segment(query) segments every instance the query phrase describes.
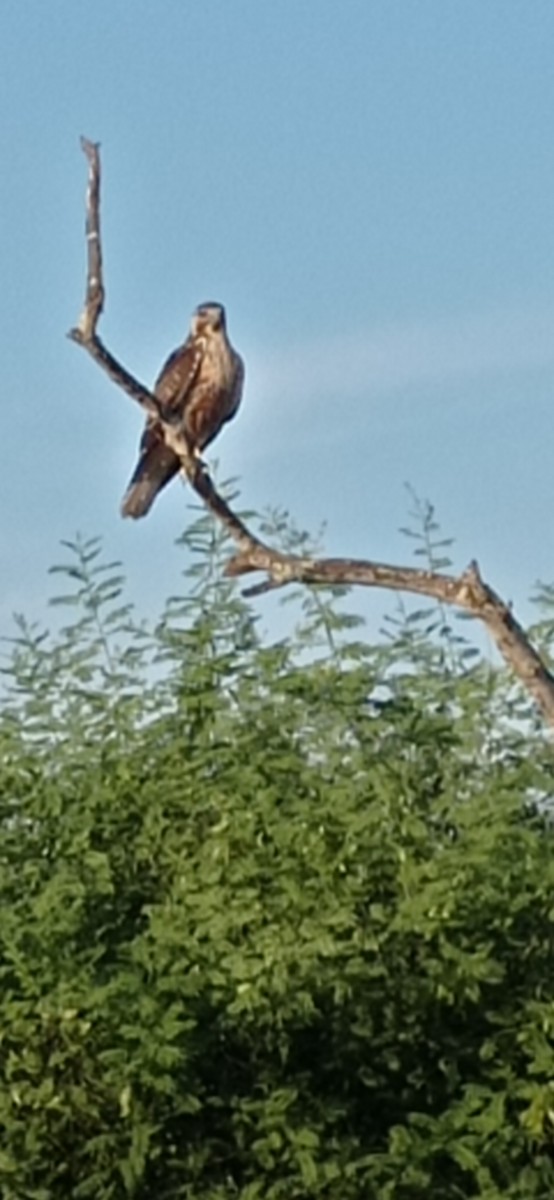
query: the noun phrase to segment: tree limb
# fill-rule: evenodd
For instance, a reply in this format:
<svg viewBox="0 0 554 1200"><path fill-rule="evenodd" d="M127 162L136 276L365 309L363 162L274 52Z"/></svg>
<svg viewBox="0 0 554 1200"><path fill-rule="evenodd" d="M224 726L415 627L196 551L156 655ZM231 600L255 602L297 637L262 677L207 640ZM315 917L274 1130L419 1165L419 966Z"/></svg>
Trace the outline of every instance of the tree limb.
<svg viewBox="0 0 554 1200"><path fill-rule="evenodd" d="M234 577L255 571L265 572L265 580L244 590L244 595L252 597L294 582L310 585L330 585L343 584L385 588L426 595L443 603L458 607L484 623L503 657L535 701L549 725L554 728L554 680L509 608L482 579L477 564L473 561L460 577L362 560L335 558L318 559L279 552L254 536L218 493L205 466L190 456L187 446L157 398L120 364L105 347L96 332L105 297L100 226L100 157L98 145L82 137L81 144L89 165L86 207L87 270L85 303L78 323L68 336L87 351L119 387L162 423L166 442L179 457L183 473L195 491L237 544L237 551L226 564L225 575Z"/></svg>

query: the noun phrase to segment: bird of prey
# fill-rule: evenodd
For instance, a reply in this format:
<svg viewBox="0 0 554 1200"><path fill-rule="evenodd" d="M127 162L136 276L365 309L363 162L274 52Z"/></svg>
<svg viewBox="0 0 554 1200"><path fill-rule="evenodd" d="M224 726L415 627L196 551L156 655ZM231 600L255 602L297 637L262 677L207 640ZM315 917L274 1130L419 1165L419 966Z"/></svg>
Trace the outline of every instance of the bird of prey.
<svg viewBox="0 0 554 1200"><path fill-rule="evenodd" d="M169 424L183 436L192 456L199 458L202 450L215 438L222 426L234 416L240 403L244 377L244 364L227 339L225 308L218 303L204 303L197 307L192 318L190 332L186 340L166 361L155 383L154 394L161 403ZM137 518L146 515L157 494L179 471L181 464L177 455L165 441L163 424L157 417L148 415L141 441L139 459L121 504L122 515Z"/></svg>

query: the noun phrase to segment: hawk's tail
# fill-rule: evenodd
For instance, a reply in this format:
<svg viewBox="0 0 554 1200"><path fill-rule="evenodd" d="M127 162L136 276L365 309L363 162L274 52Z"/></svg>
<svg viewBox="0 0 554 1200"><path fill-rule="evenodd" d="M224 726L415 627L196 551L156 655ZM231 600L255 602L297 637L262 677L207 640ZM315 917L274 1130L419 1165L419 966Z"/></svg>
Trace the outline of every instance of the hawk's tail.
<svg viewBox="0 0 554 1200"><path fill-rule="evenodd" d="M179 460L175 454L163 444L158 444L141 456L136 469L131 479L121 505L121 514L125 517L139 518L146 515L159 491L168 483L179 470Z"/></svg>

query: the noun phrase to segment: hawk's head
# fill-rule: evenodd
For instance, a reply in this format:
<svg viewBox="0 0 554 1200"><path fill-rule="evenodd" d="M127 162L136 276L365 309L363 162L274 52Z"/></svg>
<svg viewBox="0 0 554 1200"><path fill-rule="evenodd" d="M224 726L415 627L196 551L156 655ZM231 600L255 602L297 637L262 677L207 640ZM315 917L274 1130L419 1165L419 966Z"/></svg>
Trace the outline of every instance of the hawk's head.
<svg viewBox="0 0 554 1200"><path fill-rule="evenodd" d="M207 302L197 306L193 314L191 325L191 331L194 336L208 332L224 332L226 327L225 310L223 306L214 302Z"/></svg>

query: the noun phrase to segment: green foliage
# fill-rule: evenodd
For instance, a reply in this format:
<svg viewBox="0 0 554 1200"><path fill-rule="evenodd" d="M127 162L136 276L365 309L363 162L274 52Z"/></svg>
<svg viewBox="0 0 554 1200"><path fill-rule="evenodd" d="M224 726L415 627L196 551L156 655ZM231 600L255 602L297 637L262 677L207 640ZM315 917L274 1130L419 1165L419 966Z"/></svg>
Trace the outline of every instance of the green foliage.
<svg viewBox="0 0 554 1200"><path fill-rule="evenodd" d="M20 621L10 658L0 738L0 1193L5 1200L152 1200L367 1200L534 1199L554 1195L554 859L548 810L533 803L551 793L552 759L502 674L483 662L442 609L396 610L384 644L369 646L353 639L358 621L344 610L344 594L315 590L300 594L296 635L289 642L263 644L251 609L221 575L221 540L208 518L200 517L183 539L195 555L183 596L172 597L155 631L137 623L124 597L119 564L103 564L97 541L67 543L69 562L55 570L71 590L59 599L74 618L53 637ZM421 507L416 545L437 569L446 549L428 506ZM282 514L271 515L272 534L299 548L307 543ZM500 719L509 701L517 720Z"/></svg>

